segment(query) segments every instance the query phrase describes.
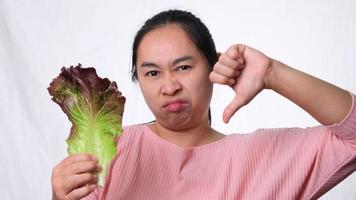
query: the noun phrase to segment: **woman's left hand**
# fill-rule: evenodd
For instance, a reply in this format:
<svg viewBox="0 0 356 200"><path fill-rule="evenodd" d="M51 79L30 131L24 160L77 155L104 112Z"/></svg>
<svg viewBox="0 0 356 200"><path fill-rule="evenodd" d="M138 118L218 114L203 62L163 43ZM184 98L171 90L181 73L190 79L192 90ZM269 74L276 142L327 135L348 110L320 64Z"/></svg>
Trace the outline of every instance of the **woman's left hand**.
<svg viewBox="0 0 356 200"><path fill-rule="evenodd" d="M262 53L252 48L245 45L238 44L230 47L225 53L221 54L217 62L214 66L214 68L209 77L211 82L228 85L235 91L235 96L229 105L224 109L223 120L226 124L238 109L247 104L261 91L265 88L267 88L268 79L268 75L271 70L272 59L271 59Z"/></svg>

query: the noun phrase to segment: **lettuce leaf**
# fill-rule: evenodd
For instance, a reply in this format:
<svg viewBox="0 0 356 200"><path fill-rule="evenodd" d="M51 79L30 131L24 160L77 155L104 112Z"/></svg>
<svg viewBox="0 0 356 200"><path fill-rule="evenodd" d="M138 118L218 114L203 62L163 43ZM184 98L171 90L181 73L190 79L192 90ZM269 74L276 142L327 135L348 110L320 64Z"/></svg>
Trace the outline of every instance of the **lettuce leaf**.
<svg viewBox="0 0 356 200"><path fill-rule="evenodd" d="M68 146L67 150L69 154L82 153L89 153L95 155L99 160L99 164L104 168L99 174L98 185L104 185L109 166L116 153L117 147L116 139L122 133L122 118L124 109L125 99L118 90L115 81L111 82L106 78L103 79L98 77L94 68L82 68L80 63L75 67L71 66L68 68L63 67L60 74L50 84L48 89L53 101L59 105L72 124L69 136L66 141Z"/></svg>

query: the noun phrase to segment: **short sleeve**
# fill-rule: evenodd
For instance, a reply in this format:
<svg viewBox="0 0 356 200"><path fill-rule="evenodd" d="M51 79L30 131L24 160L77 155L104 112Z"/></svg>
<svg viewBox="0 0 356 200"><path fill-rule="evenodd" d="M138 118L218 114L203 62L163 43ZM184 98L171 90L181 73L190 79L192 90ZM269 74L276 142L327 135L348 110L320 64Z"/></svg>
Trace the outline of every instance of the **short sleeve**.
<svg viewBox="0 0 356 200"><path fill-rule="evenodd" d="M349 112L343 120L339 123L332 125L326 127L331 130L331 132L344 141L350 144L352 146L350 146L355 152L356 150L356 116L355 99L355 95L354 95L350 93L352 97L352 104L351 108Z"/></svg>

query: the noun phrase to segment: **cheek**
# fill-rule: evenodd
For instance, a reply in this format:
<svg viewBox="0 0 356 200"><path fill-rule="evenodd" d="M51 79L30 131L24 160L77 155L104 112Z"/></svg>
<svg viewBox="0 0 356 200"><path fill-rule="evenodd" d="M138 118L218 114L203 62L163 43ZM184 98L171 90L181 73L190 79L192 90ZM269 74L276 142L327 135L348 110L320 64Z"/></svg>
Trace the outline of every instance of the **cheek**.
<svg viewBox="0 0 356 200"><path fill-rule="evenodd" d="M147 105L148 105L151 110L154 109L155 95L154 87L151 85L149 87L147 83L145 83L139 82L140 87L141 91L142 94L145 100Z"/></svg>
<svg viewBox="0 0 356 200"><path fill-rule="evenodd" d="M206 104L210 104L210 102L212 94L212 90L213 86L211 82L209 81L208 76L202 76L200 77L196 77L194 83L188 84L188 85L190 92L189 92L191 97L195 103L195 104L199 105L206 106Z"/></svg>
<svg viewBox="0 0 356 200"><path fill-rule="evenodd" d="M200 101L206 103L210 103L211 98L212 94L212 84L209 82L205 82L205 84L200 85L198 88L198 95L199 93L198 97Z"/></svg>

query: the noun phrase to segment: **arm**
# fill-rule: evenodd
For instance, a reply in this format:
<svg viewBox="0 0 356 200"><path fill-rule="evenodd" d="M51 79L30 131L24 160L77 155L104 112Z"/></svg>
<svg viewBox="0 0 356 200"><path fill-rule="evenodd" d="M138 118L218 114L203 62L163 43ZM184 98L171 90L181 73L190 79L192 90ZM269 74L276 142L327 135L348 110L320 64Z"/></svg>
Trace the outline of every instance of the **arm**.
<svg viewBox="0 0 356 200"><path fill-rule="evenodd" d="M227 123L232 116L238 109L247 104L263 89L271 89L276 92L289 99L313 116L316 120L325 125L335 124L345 118L351 107L352 99L350 94L346 91L333 85L294 69L280 62L270 58L258 51L250 47L243 45L233 45L224 53L219 58L219 59L210 75L210 79L212 82L229 85L236 93L235 97L225 109L223 119Z"/></svg>
<svg viewBox="0 0 356 200"><path fill-rule="evenodd" d="M322 124L332 126L320 126L304 129L274 129L278 135L278 143L267 142L272 152L279 153L276 157L277 163L281 163L281 152L284 161L288 162L285 169L282 169L284 181L289 182L287 177L292 177L291 181L295 181L295 190L298 195L297 199L316 199L353 172L356 167L356 106L352 105L354 96L342 89L292 68L280 62L266 56L262 53L245 45L233 45L224 53L220 57L209 77L211 82L228 85L237 93L234 98L224 111L224 122L228 122L231 117L238 109L247 104L263 89L270 89L287 98L309 113ZM281 181L275 184L280 187ZM268 138L274 137L270 134Z"/></svg>
<svg viewBox="0 0 356 200"><path fill-rule="evenodd" d="M350 93L329 83L292 68L276 60L272 60L271 65L271 70L268 74L265 85L269 88L287 98L299 106L307 112L323 125L331 125L342 121L348 113L351 107L352 99Z"/></svg>

